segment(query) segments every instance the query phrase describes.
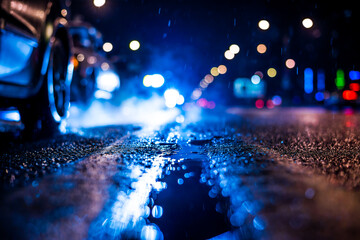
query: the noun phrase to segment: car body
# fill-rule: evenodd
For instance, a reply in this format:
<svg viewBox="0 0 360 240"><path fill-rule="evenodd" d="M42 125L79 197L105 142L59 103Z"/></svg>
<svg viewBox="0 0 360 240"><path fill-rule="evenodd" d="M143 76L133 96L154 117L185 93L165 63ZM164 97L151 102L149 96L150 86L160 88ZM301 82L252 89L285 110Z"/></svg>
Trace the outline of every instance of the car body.
<svg viewBox="0 0 360 240"><path fill-rule="evenodd" d="M58 0L0 0L0 108L15 106L19 109L21 120L25 127L25 131L31 133L38 130L45 131L49 133L56 132L65 120L68 114L70 94L70 85L72 78L73 65L71 61L71 39L68 31L66 16L68 12L65 2Z"/></svg>
<svg viewBox="0 0 360 240"><path fill-rule="evenodd" d="M90 24L81 20L74 20L69 25L69 29L73 42L73 51L75 59L74 62L74 75L71 87L71 101L81 103L87 105L95 98L104 98L109 99L112 97L112 93L120 87L120 80L114 69L114 67L111 62L107 59L106 55L102 48L103 42L101 33Z"/></svg>

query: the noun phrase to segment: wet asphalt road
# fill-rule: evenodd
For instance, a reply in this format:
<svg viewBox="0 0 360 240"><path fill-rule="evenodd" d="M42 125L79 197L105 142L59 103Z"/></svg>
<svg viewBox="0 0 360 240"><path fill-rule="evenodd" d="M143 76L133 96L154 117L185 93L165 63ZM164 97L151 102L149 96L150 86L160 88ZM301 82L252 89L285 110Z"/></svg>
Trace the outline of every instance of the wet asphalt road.
<svg viewBox="0 0 360 240"><path fill-rule="evenodd" d="M114 126L80 129L59 137L23 143L11 131L3 132L1 138L0 157L1 202L0 207L0 239L356 239L360 238L360 157L359 114L332 113L317 109L287 109L267 111L260 111L231 108L225 113L204 115L203 120L187 124L170 123L157 129L133 126Z"/></svg>

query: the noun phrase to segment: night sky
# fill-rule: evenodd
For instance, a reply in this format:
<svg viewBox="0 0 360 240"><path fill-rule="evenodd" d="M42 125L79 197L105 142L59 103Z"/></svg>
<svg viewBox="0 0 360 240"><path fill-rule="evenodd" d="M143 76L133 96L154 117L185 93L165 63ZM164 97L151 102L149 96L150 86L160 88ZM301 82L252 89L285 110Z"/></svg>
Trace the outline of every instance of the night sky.
<svg viewBox="0 0 360 240"><path fill-rule="evenodd" d="M331 85L337 68L342 68L346 71L355 69L360 71L359 10L353 3L326 1L226 1L201 1L179 0L175 1L141 0L108 0L102 8L93 7L92 0L77 0L72 2L72 17L80 14L102 32L104 40L112 42L114 46L113 55L117 55L123 63L118 65L125 79L141 79L146 74L159 71L168 76L169 84L185 87L190 92L209 71L213 67L224 63L228 68L228 73L222 76L218 82L208 89L209 94L221 98L236 77L250 77L256 70L265 71L270 65L279 70L279 80L274 79L268 84L270 92L276 93L281 87L281 76L286 70L283 63L288 57L296 60L296 68L289 73L292 84L290 93L296 91L300 85L301 72L307 67L326 69L329 91L333 90ZM232 43L238 44L242 51L231 61L224 58L224 53ZM132 39L138 39L142 45L140 51L132 52L127 46ZM300 22L306 17L310 17L314 22L312 29L304 29ZM266 31L260 30L257 25L262 18L270 21L270 29ZM267 44L268 52L262 56L255 50L259 43Z"/></svg>

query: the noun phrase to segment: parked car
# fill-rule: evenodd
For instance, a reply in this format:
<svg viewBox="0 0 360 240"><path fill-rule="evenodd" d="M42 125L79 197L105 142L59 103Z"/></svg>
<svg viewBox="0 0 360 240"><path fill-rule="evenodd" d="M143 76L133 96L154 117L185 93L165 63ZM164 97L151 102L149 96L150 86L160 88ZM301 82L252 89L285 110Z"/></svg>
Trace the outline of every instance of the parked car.
<svg viewBox="0 0 360 240"><path fill-rule="evenodd" d="M73 65L71 61L72 42L68 31L66 18L68 11L65 2L58 0L24 0L20 1L10 0L0 0L0 108L16 106L19 110L25 133L33 134L40 132L50 134L57 132L67 118L70 99L70 86L72 79Z"/></svg>
<svg viewBox="0 0 360 240"><path fill-rule="evenodd" d="M73 50L75 58L74 71L74 75L71 87L71 101L83 104L84 105L89 105L94 98L102 97L108 99L112 97L111 93L120 87L120 80L118 76L115 72L112 64L107 58L105 53L102 48L103 42L101 33L90 24L81 20L74 20L69 24L70 34L72 35L73 43Z"/></svg>

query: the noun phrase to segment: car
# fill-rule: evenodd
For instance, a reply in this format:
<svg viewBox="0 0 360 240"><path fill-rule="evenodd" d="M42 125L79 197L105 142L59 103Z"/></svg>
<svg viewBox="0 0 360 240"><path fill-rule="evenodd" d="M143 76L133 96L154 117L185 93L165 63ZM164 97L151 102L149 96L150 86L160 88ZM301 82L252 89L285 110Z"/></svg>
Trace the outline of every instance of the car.
<svg viewBox="0 0 360 240"><path fill-rule="evenodd" d="M120 80L114 69L113 64L108 59L103 49L103 45L102 34L90 24L80 19L76 19L69 23L69 30L73 40L74 66L74 75L71 87L71 102L75 102L84 106L89 106L94 98L100 98L111 99L114 91L120 87Z"/></svg>
<svg viewBox="0 0 360 240"><path fill-rule="evenodd" d="M24 0L20 1L10 0L0 0L0 108L17 107L21 117L21 121L24 126L24 133L32 135L40 133L51 134L57 133L62 129L67 118L70 101L70 88L73 72L71 37L67 28L68 1L54 0Z"/></svg>

